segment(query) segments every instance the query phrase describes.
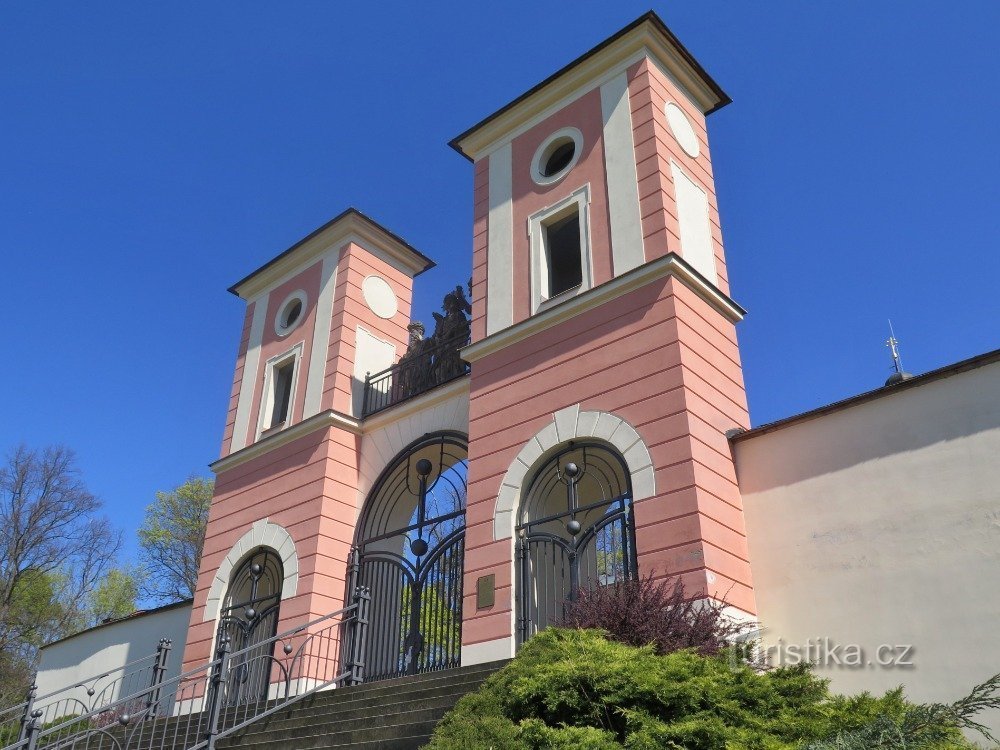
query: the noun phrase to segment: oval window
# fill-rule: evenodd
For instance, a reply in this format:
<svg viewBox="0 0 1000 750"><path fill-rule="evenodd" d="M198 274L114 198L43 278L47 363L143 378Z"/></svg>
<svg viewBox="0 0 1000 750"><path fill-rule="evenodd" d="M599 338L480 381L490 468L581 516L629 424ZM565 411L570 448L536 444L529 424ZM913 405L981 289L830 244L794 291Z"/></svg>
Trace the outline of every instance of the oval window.
<svg viewBox="0 0 1000 750"><path fill-rule="evenodd" d="M275 320L275 333L280 336L285 336L295 329L302 319L306 303L306 295L301 289L289 295L280 307Z"/></svg>
<svg viewBox="0 0 1000 750"><path fill-rule="evenodd" d="M531 167L531 176L535 183L541 185L547 185L555 183L567 174L575 165L580 158L582 147L582 135L577 128L563 128L550 135L539 147L536 152Z"/></svg>

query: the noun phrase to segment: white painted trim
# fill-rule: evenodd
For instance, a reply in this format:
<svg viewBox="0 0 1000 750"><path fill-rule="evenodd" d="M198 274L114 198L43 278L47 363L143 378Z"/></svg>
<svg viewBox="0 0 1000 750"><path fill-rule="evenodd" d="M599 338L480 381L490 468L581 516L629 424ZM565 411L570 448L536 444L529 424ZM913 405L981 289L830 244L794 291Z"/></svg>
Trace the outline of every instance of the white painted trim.
<svg viewBox="0 0 1000 750"><path fill-rule="evenodd" d="M288 294L279 307L275 315L274 323L274 330L276 335L281 338L285 337L295 330L302 322L306 318L307 312L308 298L304 290L299 289ZM298 317L290 325L286 326L282 325L282 320L285 310L294 299L300 301L300 311Z"/></svg>
<svg viewBox="0 0 1000 750"><path fill-rule="evenodd" d="M587 291L593 286L589 215L590 193L589 184L585 184L556 203L539 210L528 218L528 233L530 238L532 315ZM547 292L549 274L548 267L544 228L551 223L564 218L573 211L575 206L580 226L581 284L554 297L550 297Z"/></svg>
<svg viewBox="0 0 1000 750"><path fill-rule="evenodd" d="M487 244L487 308L486 327L488 335L510 326L513 321L513 223L512 200L512 148L508 142L489 156L488 182L489 202Z"/></svg>
<svg viewBox="0 0 1000 750"><path fill-rule="evenodd" d="M368 308L377 316L388 321L397 315L399 302L395 292L387 280L378 274L368 274L362 281L361 286L362 296Z"/></svg>
<svg viewBox="0 0 1000 750"><path fill-rule="evenodd" d="M415 397L406 400L364 419L361 425L363 434L369 433L388 425L449 400L462 393L468 394L470 387L470 376L464 376L442 386ZM468 424L463 431L468 432Z"/></svg>
<svg viewBox="0 0 1000 750"><path fill-rule="evenodd" d="M557 78L512 109L500 113L477 129L469 133L457 144L473 161L477 161L497 148L517 137L581 97L628 69L632 65L648 57L668 77L688 99L704 113L718 105L718 97L699 77L678 52L649 25L645 24L577 65Z"/></svg>
<svg viewBox="0 0 1000 750"><path fill-rule="evenodd" d="M367 377L386 370L397 362L397 351L395 343L379 337L362 325L355 327L355 338L354 359L352 375L352 415L361 419L366 381ZM386 389L389 381L384 381Z"/></svg>
<svg viewBox="0 0 1000 750"><path fill-rule="evenodd" d="M462 358L471 363L481 359L582 313L611 301L660 278L671 276L677 278L728 320L735 323L742 319L746 311L708 282L684 260L674 252L661 257L627 273L527 319L505 330L474 343L461 350Z"/></svg>
<svg viewBox="0 0 1000 750"><path fill-rule="evenodd" d="M335 291L339 261L339 253L333 253L325 256L323 260L319 295L317 300L312 344L304 399L303 420L320 412L329 352Z"/></svg>
<svg viewBox="0 0 1000 750"><path fill-rule="evenodd" d="M531 163L530 172L533 181L539 186L549 186L563 179L577 164L583 151L583 136L580 130L574 127L564 127L550 134L539 146L536 150ZM542 160L546 157L554 142L568 137L574 144L574 152L572 158L561 170L551 175L545 175L542 171Z"/></svg>
<svg viewBox="0 0 1000 750"><path fill-rule="evenodd" d="M255 306L249 336L247 351L245 356L233 434L230 447L230 453L234 453L247 445L249 422L260 359L260 352L269 299L269 294L265 293L251 301Z"/></svg>
<svg viewBox="0 0 1000 750"><path fill-rule="evenodd" d="M331 410L325 410L285 429L267 436L236 453L231 454L211 464L209 468L217 474L230 470L288 443L320 430L335 427L356 435L364 435L450 400L461 394L468 394L471 379L466 376L369 417L362 421L350 416Z"/></svg>
<svg viewBox="0 0 1000 750"><path fill-rule="evenodd" d="M670 159L671 174L674 185L674 197L680 237L680 252L689 264L713 285L717 283L717 261L715 253L715 243L712 233L709 196L705 189L687 174L675 160Z"/></svg>
<svg viewBox="0 0 1000 750"><path fill-rule="evenodd" d="M260 270L234 289L241 298L249 300L264 292L271 290L293 277L328 252L337 252L349 243L354 242L400 271L411 277L426 269L428 261L417 256L408 248L383 231L379 231L369 223L356 215L350 214L333 225L329 226L297 247L295 251L275 261L273 265Z"/></svg>
<svg viewBox="0 0 1000 750"><path fill-rule="evenodd" d="M217 474L230 470L290 442L317 431L333 427L344 430L352 434L362 435L361 421L347 415L331 410L326 410L280 431L270 434L258 441L209 465L210 469Z"/></svg>
<svg viewBox="0 0 1000 750"><path fill-rule="evenodd" d="M221 602L227 591L230 577L234 569L249 552L261 547L267 547L275 551L282 561L284 579L282 583L281 600L285 601L296 595L299 577L299 564L294 541L286 529L264 518L253 523L250 529L236 543L220 564L210 588L202 620L206 622L217 620L221 609Z"/></svg>
<svg viewBox="0 0 1000 750"><path fill-rule="evenodd" d="M638 183L627 76L624 72L601 87L601 97L604 126L604 145L613 266L613 275L618 276L645 263L644 244L638 190Z"/></svg>
<svg viewBox="0 0 1000 750"><path fill-rule="evenodd" d="M580 403L553 413L553 420L526 442L505 473L495 504L494 515L494 540L513 539L517 507L521 499L523 486L533 466L549 451L571 440L582 438L595 438L609 443L622 455L629 470L632 487L632 501L637 502L655 496L655 474L649 450L636 430L622 418L607 412L580 412Z"/></svg>
<svg viewBox="0 0 1000 750"><path fill-rule="evenodd" d="M515 644L513 636L504 638L467 645L461 645L461 666L468 666L513 658L515 654Z"/></svg>
<svg viewBox="0 0 1000 750"><path fill-rule="evenodd" d="M274 405L273 378L275 370L291 360L293 364L288 410L284 430L293 420L295 402L301 370L301 362L304 345L302 341L292 348L270 358L265 365L265 372L255 440L259 439L263 432L271 427L265 427L271 420Z"/></svg>
<svg viewBox="0 0 1000 750"><path fill-rule="evenodd" d="M667 101L664 105L664 116L671 134L680 147L689 157L696 159L700 154L700 145L697 134L688 117L681 107L675 101Z"/></svg>

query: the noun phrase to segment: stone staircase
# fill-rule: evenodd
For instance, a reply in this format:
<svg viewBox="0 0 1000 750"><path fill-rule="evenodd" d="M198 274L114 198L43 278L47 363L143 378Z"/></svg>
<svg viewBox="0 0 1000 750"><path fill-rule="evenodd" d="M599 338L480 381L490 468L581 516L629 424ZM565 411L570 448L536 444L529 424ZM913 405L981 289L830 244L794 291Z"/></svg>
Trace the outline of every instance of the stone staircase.
<svg viewBox="0 0 1000 750"><path fill-rule="evenodd" d="M487 677L502 667L507 662L493 662L318 693L251 725L237 734L218 741L217 749L252 748L256 750L294 750L348 748L360 750L409 750L419 748L427 743L437 722L463 695L478 688Z"/></svg>

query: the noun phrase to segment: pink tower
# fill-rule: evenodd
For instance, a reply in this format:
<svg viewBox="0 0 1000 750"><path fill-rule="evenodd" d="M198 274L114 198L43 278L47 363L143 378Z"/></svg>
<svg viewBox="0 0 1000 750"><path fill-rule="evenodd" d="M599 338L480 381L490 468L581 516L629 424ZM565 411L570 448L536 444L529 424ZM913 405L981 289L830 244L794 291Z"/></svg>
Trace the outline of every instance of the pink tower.
<svg viewBox="0 0 1000 750"><path fill-rule="evenodd" d="M744 311L730 298L704 117L730 101L656 16L648 14L468 131L451 144L475 163L472 308L461 286L452 290L426 329L410 321L411 280L432 263L400 238L354 210L345 212L230 289L248 304L228 416L185 658L186 669L206 663L222 634L273 650L273 634L336 611L360 588L371 589L371 616L361 660L366 681L508 658L538 629L559 621L564 603L580 590L646 575L681 575L690 594L719 599L748 616L755 611L740 497L726 431L749 425L735 327ZM305 676L326 686L329 674Z"/></svg>
<svg viewBox="0 0 1000 750"><path fill-rule="evenodd" d="M184 658L185 670L209 661L218 634L229 618L255 630L251 637L264 638L340 608L344 602L348 562L359 504L359 457L362 442L360 420L366 374L390 367L407 347L413 277L433 265L425 256L363 214L351 208L230 288L247 305L220 459L212 467L217 476Z"/></svg>
<svg viewBox="0 0 1000 750"><path fill-rule="evenodd" d="M655 14L649 13L458 137L451 144L474 163L473 338L462 354L471 364L463 664L510 657L523 639L559 618L561 603L575 588L646 574L681 576L689 593L716 598L749 615L755 610L741 501L726 431L749 425L735 326L745 312L730 298L705 117L731 101Z"/></svg>

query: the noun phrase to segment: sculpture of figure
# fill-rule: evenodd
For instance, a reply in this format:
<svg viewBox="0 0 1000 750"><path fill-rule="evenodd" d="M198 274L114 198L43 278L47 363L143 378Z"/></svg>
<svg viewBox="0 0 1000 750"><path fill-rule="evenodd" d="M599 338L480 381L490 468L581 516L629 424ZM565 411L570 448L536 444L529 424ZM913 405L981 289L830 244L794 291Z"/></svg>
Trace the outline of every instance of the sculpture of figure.
<svg viewBox="0 0 1000 750"><path fill-rule="evenodd" d="M429 378L431 365L431 355L430 350L432 343L424 338L425 327L421 322L415 321L406 326L409 333L408 348L400 360L394 385L394 401L402 400L418 393L425 389L424 385Z"/></svg>
<svg viewBox="0 0 1000 750"><path fill-rule="evenodd" d="M471 313L471 306L467 299L462 286L456 286L454 291L447 294L443 302L444 315L434 312L435 328L432 340L437 352L434 368L434 383L441 383L465 373L465 364L461 359L459 350L468 342L471 332L471 325L467 315Z"/></svg>

